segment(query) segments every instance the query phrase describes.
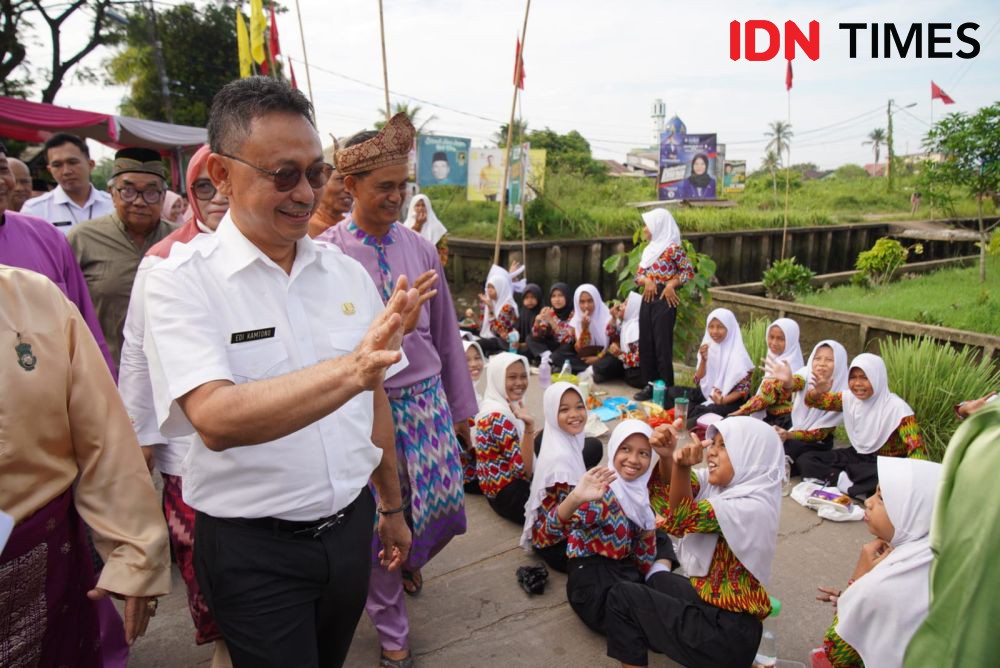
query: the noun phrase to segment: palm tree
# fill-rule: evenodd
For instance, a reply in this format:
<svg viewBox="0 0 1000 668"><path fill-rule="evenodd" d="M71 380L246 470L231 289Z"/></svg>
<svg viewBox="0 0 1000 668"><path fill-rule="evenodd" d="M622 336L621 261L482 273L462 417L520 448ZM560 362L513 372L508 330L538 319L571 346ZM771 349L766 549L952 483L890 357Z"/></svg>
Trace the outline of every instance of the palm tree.
<svg viewBox="0 0 1000 668"><path fill-rule="evenodd" d="M777 156L778 165L782 165L782 156L787 153L793 133L791 124L784 121L777 120L771 123L768 131L763 134L771 139L767 145L766 150L775 152Z"/></svg>
<svg viewBox="0 0 1000 668"><path fill-rule="evenodd" d="M887 138L885 129L881 128L875 128L868 136L868 140L862 143L863 145L867 145L871 144L873 147L876 165L880 162L880 146L886 143Z"/></svg>
<svg viewBox="0 0 1000 668"><path fill-rule="evenodd" d="M780 167L781 161L779 155L773 150L768 150L762 162L762 168L770 172L772 176L773 187L775 202L777 203L776 171Z"/></svg>
<svg viewBox="0 0 1000 668"><path fill-rule="evenodd" d="M418 134L428 134L426 129L429 124L438 118L433 115L428 117L420 123L418 123L418 117L422 111L422 107L418 105L411 106L407 103L394 102L392 106L392 116L401 113L405 113L415 127ZM379 110L381 119L375 122L374 126L376 130L380 130L386 125L387 119L384 108Z"/></svg>
<svg viewBox="0 0 1000 668"><path fill-rule="evenodd" d="M526 121L515 119L513 126L513 143L515 146L521 144L524 140L528 131L528 125ZM498 148L505 148L508 134L508 123L504 123L500 127L498 131L492 135L492 139L496 144Z"/></svg>

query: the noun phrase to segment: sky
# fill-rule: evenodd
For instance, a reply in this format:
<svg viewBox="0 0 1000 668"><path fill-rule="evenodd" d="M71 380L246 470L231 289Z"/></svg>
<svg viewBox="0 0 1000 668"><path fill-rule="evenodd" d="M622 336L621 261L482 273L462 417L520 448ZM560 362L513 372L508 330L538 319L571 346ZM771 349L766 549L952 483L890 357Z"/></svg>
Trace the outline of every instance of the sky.
<svg viewBox="0 0 1000 668"><path fill-rule="evenodd" d="M680 3L663 0L533 0L529 14L524 53L526 80L518 111L530 129L577 130L590 142L595 158L624 161L628 149L651 144L654 131L649 109L656 98L665 100L668 116L679 115L691 133L716 133L728 159L746 159L750 168L758 167L768 139L763 135L772 121L790 119L794 133L791 162L814 162L822 168L873 162L872 148L862 144L873 129L886 127L888 100L904 108L893 114L896 153L918 152L927 124L949 112L973 112L1000 99L1000 1L896 0L821 2L814 0ZM510 117L515 41L524 21L524 0L383 0L391 100L420 105L425 115L437 116L427 128L436 134L471 138L474 146L492 145L491 137ZM384 104L377 0L300 0L320 135L347 136L372 126ZM813 62L800 52L794 62L794 83L790 96L785 92L785 60L780 56L766 63L729 59L729 22L750 20L794 21L804 30L811 19L820 22L820 58ZM871 59L867 29L860 38L858 58L849 58L848 32L837 28L840 22L872 23L888 21L904 34L913 22L923 24L925 57ZM956 35L958 25L970 21L980 25L972 34L982 48L976 59L927 58L927 23L951 23L949 50L968 50ZM56 104L115 114L125 88L72 82L59 91ZM277 18L284 52L292 58L299 85L306 90L306 73L293 0L285 0L290 11ZM931 79L957 102L948 106L930 100ZM46 46L32 45L29 55L40 63L46 59ZM110 54L106 49L91 56L90 64L97 65ZM157 1L158 8L181 3L177 0Z"/></svg>

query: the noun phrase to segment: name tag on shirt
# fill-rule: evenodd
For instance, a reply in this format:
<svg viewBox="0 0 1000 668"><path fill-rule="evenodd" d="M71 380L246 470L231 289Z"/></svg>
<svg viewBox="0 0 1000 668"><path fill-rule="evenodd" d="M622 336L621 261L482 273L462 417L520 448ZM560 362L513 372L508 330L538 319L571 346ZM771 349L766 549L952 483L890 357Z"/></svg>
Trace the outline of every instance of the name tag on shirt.
<svg viewBox="0 0 1000 668"><path fill-rule="evenodd" d="M275 327L266 328L234 333L232 334L230 343L232 344L255 341L275 337Z"/></svg>

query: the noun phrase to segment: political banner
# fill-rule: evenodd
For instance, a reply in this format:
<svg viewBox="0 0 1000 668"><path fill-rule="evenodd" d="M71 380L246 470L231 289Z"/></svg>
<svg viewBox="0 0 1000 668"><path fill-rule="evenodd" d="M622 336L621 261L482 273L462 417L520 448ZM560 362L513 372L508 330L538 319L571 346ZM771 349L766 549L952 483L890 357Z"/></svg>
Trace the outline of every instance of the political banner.
<svg viewBox="0 0 1000 668"><path fill-rule="evenodd" d="M435 185L465 185L468 180L469 154L471 141L467 138L449 137L430 135L419 135L417 139L417 180L420 187Z"/></svg>
<svg viewBox="0 0 1000 668"><path fill-rule="evenodd" d="M726 160L724 165L723 188L723 193L740 193L744 191L746 178L746 161Z"/></svg>
<svg viewBox="0 0 1000 668"><path fill-rule="evenodd" d="M499 148L489 148L479 149L473 148L470 152L468 172L467 197L469 201L500 201L499 193L502 189L502 183L506 150ZM524 195L524 200L529 201L534 198L535 193L543 191L544 187L547 153L545 149L529 149L527 153L528 161L525 169L528 186ZM512 173L509 179L512 183L516 161L512 161ZM516 146L511 153L519 151ZM521 161L518 153L517 161Z"/></svg>
<svg viewBox="0 0 1000 668"><path fill-rule="evenodd" d="M716 144L717 134L698 134L666 132L661 136L660 167L660 175L658 187L659 200L698 200L715 199L717 182L714 173L717 157Z"/></svg>

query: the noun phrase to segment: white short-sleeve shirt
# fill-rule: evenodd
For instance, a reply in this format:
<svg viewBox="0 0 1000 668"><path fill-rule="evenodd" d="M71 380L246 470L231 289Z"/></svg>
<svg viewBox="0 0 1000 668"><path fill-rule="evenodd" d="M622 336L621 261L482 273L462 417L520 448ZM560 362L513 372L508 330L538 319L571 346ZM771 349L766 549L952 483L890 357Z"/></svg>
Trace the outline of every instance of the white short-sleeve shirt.
<svg viewBox="0 0 1000 668"><path fill-rule="evenodd" d="M166 438L195 435L183 466L185 502L214 517L274 517L305 522L332 515L355 500L381 459L381 450L370 441L374 414L372 392L362 392L333 413L298 431L274 441L215 452L207 448L175 401L202 384L216 380L247 383L279 376L352 352L384 304L364 267L331 245L315 243L307 237L299 240L292 270L288 274L243 236L227 213L214 235L203 235L173 249L169 258L152 267L145 278L145 323L144 342L159 429Z"/></svg>
<svg viewBox="0 0 1000 668"><path fill-rule="evenodd" d="M78 205L70 199L60 185L53 190L27 200L22 207L21 214L32 215L43 219L54 225L64 234L68 234L72 228L88 220L105 216L115 212L112 198L110 194L91 186L89 197L82 207Z"/></svg>

